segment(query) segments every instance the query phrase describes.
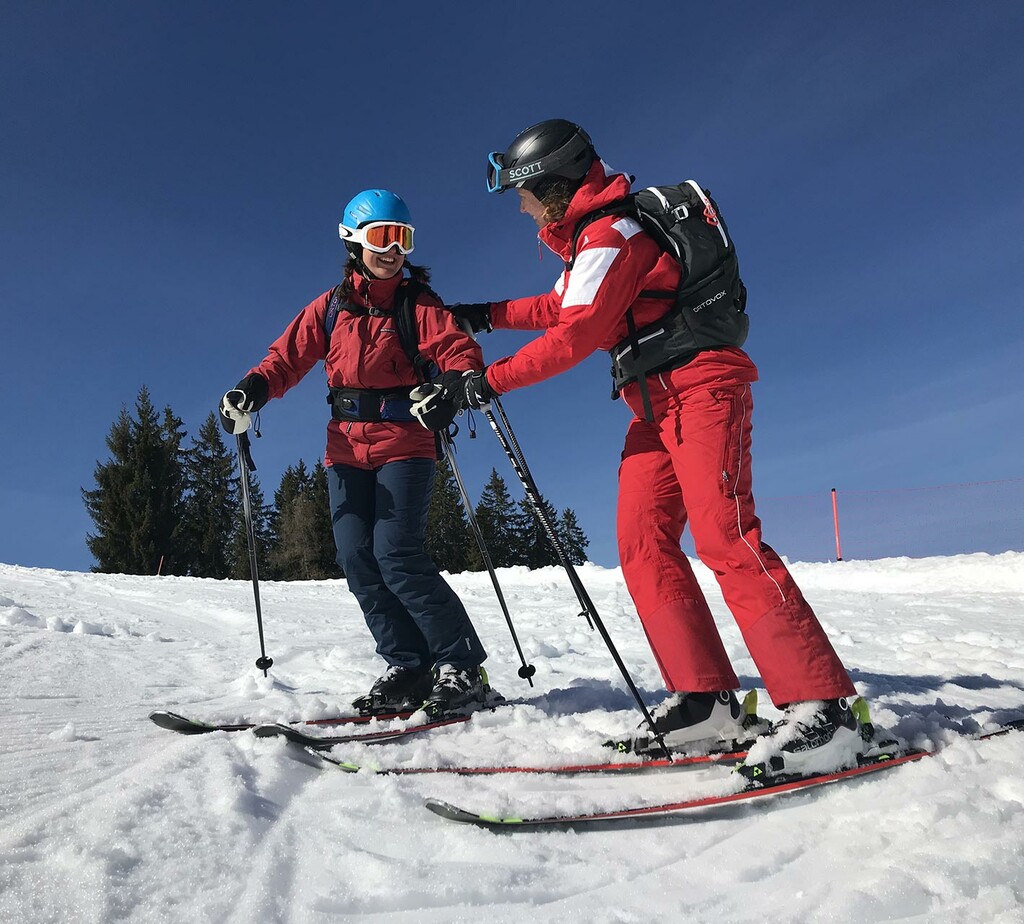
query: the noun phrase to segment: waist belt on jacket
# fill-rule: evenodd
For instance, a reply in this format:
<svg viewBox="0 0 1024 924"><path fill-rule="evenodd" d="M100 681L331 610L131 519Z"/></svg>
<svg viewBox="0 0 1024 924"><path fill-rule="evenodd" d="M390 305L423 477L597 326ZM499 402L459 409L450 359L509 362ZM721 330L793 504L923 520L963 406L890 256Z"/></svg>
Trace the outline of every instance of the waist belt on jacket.
<svg viewBox="0 0 1024 924"><path fill-rule="evenodd" d="M382 390L330 387L327 401L331 406L333 419L343 421L381 422L386 421L414 421L411 411L412 401L409 395L414 385L403 388Z"/></svg>

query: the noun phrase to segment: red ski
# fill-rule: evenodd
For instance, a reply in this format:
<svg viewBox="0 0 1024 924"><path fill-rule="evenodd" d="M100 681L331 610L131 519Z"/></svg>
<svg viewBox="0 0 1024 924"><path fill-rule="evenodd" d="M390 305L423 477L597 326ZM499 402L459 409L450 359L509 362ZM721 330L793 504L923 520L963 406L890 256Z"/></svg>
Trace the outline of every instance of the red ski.
<svg viewBox="0 0 1024 924"><path fill-rule="evenodd" d="M647 771L681 769L726 761L741 760L746 756L746 749L705 755L680 756L670 759L663 758L642 760L555 765L451 766L376 768L342 760L310 747L303 746L303 750L316 760L307 762L313 765L327 765L349 773L363 772L379 775L420 775L443 774L468 775L529 774L566 775L589 774L620 774L641 773Z"/></svg>
<svg viewBox="0 0 1024 924"><path fill-rule="evenodd" d="M775 777L767 784L744 783L741 777L736 778L737 791L729 793L655 805L647 805L587 813L528 816L497 815L471 811L440 800L427 799L426 808L445 819L486 827L513 830L527 828L565 826L581 826L599 822L673 815L820 786L873 774L938 754L941 748L931 750L909 749L904 750L894 749L862 759L858 767L829 773ZM970 736L974 740L983 740L1024 729L1024 718L1004 723L999 729Z"/></svg>

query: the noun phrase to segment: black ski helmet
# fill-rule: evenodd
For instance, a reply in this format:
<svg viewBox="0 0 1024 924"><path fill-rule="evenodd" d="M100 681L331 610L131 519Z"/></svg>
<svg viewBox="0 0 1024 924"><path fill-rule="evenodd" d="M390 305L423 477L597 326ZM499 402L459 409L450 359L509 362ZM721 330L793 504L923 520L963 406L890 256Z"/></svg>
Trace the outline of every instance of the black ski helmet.
<svg viewBox="0 0 1024 924"><path fill-rule="evenodd" d="M536 124L519 133L504 153L492 152L489 156L487 183L489 192L502 192L511 188L523 188L533 192L539 182L556 177L561 177L571 180L580 180L586 175L597 155L589 136L579 125L563 119L549 119Z"/></svg>

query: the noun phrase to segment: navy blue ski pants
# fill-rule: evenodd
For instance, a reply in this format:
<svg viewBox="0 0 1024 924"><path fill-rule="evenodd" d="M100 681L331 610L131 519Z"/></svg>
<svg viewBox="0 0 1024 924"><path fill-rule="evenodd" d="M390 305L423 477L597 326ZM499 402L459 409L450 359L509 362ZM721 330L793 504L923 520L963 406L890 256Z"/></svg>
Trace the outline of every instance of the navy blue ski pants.
<svg viewBox="0 0 1024 924"><path fill-rule="evenodd" d="M436 565L424 549L427 515L435 465L432 459L416 458L387 463L377 469L369 470L338 464L327 469L333 527L338 561L361 608L380 655L391 665L427 670L437 664L451 664L460 669L479 666L487 656L461 600L441 576Z"/></svg>

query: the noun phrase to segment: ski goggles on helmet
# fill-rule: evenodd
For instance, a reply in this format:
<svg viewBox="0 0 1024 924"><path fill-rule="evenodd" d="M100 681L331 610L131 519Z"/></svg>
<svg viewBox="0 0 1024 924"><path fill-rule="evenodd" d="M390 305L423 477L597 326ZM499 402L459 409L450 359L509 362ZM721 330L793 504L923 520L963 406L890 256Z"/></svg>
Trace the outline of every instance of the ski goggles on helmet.
<svg viewBox="0 0 1024 924"><path fill-rule="evenodd" d="M394 222L379 221L370 222L355 229L339 223L339 237L344 241L359 244L373 252L384 253L396 246L403 255L411 253L414 248L414 229L412 225Z"/></svg>
<svg viewBox="0 0 1024 924"><path fill-rule="evenodd" d="M503 162L504 154L496 151L489 154L488 159L487 188L489 192L503 192L511 188L523 188L530 189L547 171L551 158L542 158L527 164L505 167Z"/></svg>

